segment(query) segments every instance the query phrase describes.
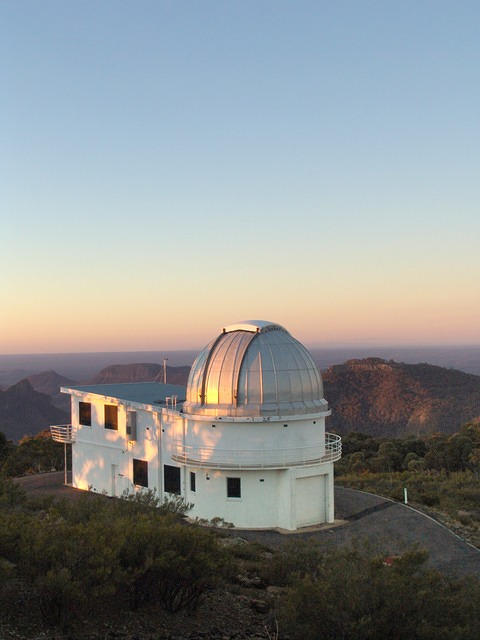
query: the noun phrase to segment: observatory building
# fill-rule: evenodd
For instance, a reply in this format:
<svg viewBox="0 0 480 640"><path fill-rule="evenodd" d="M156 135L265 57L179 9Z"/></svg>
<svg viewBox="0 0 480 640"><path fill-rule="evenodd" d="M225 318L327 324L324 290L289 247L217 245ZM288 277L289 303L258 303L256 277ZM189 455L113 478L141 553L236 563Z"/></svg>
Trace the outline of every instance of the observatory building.
<svg viewBox="0 0 480 640"><path fill-rule="evenodd" d="M325 419L330 413L323 391L322 379L308 351L280 325L264 321L247 321L225 327L199 354L192 366L186 387L153 382L80 386L61 388L72 397L72 424L51 427L53 439L72 444L72 483L74 487L117 496L125 492L155 489L160 497L175 494L194 505L189 516L207 519L221 518L239 528L280 528L289 530L334 520L333 463L341 457L341 441L339 436L325 432Z"/></svg>

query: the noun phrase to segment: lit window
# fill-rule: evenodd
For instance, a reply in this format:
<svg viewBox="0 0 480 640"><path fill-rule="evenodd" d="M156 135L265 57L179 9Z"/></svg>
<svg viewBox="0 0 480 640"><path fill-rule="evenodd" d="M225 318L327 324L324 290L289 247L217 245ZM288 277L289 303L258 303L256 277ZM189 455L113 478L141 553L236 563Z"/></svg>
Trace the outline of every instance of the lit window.
<svg viewBox="0 0 480 640"><path fill-rule="evenodd" d="M241 479L237 478L227 477L227 498L241 498Z"/></svg>
<svg viewBox="0 0 480 640"><path fill-rule="evenodd" d="M106 429L118 430L118 407L115 405L104 405L104 425Z"/></svg>
<svg viewBox="0 0 480 640"><path fill-rule="evenodd" d="M79 424L83 426L91 426L91 403L79 402Z"/></svg>
<svg viewBox="0 0 480 640"><path fill-rule="evenodd" d="M148 487L148 465L147 461L133 459L133 483L144 487Z"/></svg>

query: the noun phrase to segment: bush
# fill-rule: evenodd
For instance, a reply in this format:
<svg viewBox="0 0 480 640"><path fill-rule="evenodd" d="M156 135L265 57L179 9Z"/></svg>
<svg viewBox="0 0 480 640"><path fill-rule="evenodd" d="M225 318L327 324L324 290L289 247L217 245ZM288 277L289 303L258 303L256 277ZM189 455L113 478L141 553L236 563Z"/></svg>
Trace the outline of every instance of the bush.
<svg viewBox="0 0 480 640"><path fill-rule="evenodd" d="M25 502L26 496L24 489L5 475L0 472L0 509L3 509L17 507Z"/></svg>
<svg viewBox="0 0 480 640"><path fill-rule="evenodd" d="M32 473L47 472L53 470L61 470L64 466L64 453L62 444L52 441L49 431L44 431L32 437L26 436L21 440L18 446L14 446L9 452L5 459L2 468L7 475L16 476Z"/></svg>
<svg viewBox="0 0 480 640"><path fill-rule="evenodd" d="M151 508L157 502L155 496L147 495L129 500L108 500L99 496L85 495L74 501L59 501L36 512L28 502L15 510L6 511L0 519L0 577L8 575L10 586L17 583L18 599L22 593L30 593L29 616L40 617L47 626L57 625L64 628L86 615L95 615L96 610L117 607L119 602L134 610L153 599L169 611L195 607L203 593L214 586L225 565L225 551L218 546L216 537L209 531L180 523L179 516L186 508L178 501L161 502L160 508ZM3 495L15 504L18 497L12 480L3 480Z"/></svg>
<svg viewBox="0 0 480 640"><path fill-rule="evenodd" d="M64 629L69 627L74 619L76 614L85 602L86 593L82 591L82 586L78 581L73 579L71 572L66 568L50 569L46 575L39 575L34 583L35 593L43 620L48 625L59 626Z"/></svg>
<svg viewBox="0 0 480 640"><path fill-rule="evenodd" d="M454 581L423 567L427 555L414 549L394 562L393 566L386 566L381 559L353 550L342 550L326 554L317 566L315 572L297 577L277 607L281 634L288 633L293 640L336 640L340 638L345 640L410 640L414 637L418 640L453 640L479 637L480 625L477 613L480 602L480 590L478 581Z"/></svg>
<svg viewBox="0 0 480 640"><path fill-rule="evenodd" d="M224 563L224 552L218 546L216 538L208 532L195 527L182 525L177 523L155 526L147 518L142 518L129 528L119 552L120 564L123 573L122 582L130 595L130 604L134 609L149 601L154 597L169 611L173 612L185 607L194 608L202 594L214 585Z"/></svg>

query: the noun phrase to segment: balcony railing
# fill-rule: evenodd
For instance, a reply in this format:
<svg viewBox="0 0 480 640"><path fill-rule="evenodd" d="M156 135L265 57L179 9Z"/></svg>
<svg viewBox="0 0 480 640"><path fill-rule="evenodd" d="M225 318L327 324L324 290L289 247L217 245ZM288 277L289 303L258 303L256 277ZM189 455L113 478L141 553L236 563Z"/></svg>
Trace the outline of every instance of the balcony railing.
<svg viewBox="0 0 480 640"><path fill-rule="evenodd" d="M177 462L191 466L199 467L225 469L243 469L286 468L293 466L305 466L329 462L335 462L341 458L341 437L335 434L326 433L324 442L303 447L280 449L238 449L230 450L209 446L198 447L184 444L180 441L173 442L172 459Z"/></svg>
<svg viewBox="0 0 480 640"><path fill-rule="evenodd" d="M71 424L67 425L60 425L50 426L51 436L54 441L67 444L75 442L75 435L74 430Z"/></svg>

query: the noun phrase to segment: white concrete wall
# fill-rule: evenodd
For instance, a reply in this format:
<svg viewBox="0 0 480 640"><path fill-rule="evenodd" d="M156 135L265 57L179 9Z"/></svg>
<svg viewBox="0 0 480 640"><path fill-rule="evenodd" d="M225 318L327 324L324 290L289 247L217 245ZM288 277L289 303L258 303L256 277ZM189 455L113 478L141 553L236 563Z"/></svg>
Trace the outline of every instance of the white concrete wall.
<svg viewBox="0 0 480 640"><path fill-rule="evenodd" d="M75 429L75 442L72 447L72 485L81 489L87 489L91 486L93 491L102 492L112 495L112 488L118 496L125 490L132 492L141 489L133 484L133 458L148 461L148 483L150 488L159 490L160 469L158 452L161 429L159 415L148 411L136 409L137 416L137 440L133 442L128 440L126 432L126 410L136 410L125 403L104 400L94 395L86 395L82 398L72 396L72 424ZM105 429L104 424L104 404L118 404L118 430ZM78 422L78 401L91 402L92 426L81 426ZM112 465L117 465L115 472L115 484L112 480Z"/></svg>
<svg viewBox="0 0 480 640"><path fill-rule="evenodd" d="M186 500L195 505L188 516L210 519L221 516L226 522L231 522L237 527L245 527L266 528L279 526L279 501L284 498L280 490L282 486L281 477L289 474L287 470L253 471L224 471L187 468L187 485ZM241 478L241 498L227 498L227 477ZM190 492L189 472L193 470L196 474L196 493Z"/></svg>
<svg viewBox="0 0 480 640"><path fill-rule="evenodd" d="M189 516L210 519L220 517L240 528L270 528L275 527L291 530L297 529L297 521L304 522L296 507L297 502L313 503L322 501L322 521L333 521L333 516L330 509L333 505L332 497L329 492L333 484L333 465L323 465L300 469L245 471L209 470L202 468L187 467L185 501L195 504ZM298 496L299 486L296 478L321 478L321 492L313 492L307 496ZM236 477L241 479L241 498L227 498L227 477ZM189 471L196 473L196 492L190 491Z"/></svg>
<svg viewBox="0 0 480 640"><path fill-rule="evenodd" d="M296 478L317 475L325 475L325 513L328 521L333 521L333 463L304 467L246 471L197 468L180 464L171 458L171 441L178 440L201 446L213 446L228 450L261 448L268 449L294 448L312 445L324 440L325 422L323 417L306 420L287 420L279 422L245 422L193 421L178 413L165 411L156 412L137 408L134 403L108 400L93 394L72 398L72 424L76 429L76 439L72 449L73 485L81 489L120 495L124 490L137 491L142 489L133 485L133 459L147 460L148 464L148 485L163 497L163 465L167 464L181 468L181 496L194 506L189 516L210 519L220 517L238 527L249 528L267 528L278 527L291 530L296 528L298 517L296 510L297 494ZM118 431L104 428L104 404L118 404ZM92 426L78 425L78 401L90 402L92 406ZM126 432L126 409L137 411L137 441L129 441ZM227 498L227 477L241 478L241 498ZM190 490L190 470L196 473L196 492ZM319 497L312 494L311 499L315 501Z"/></svg>
<svg viewBox="0 0 480 640"><path fill-rule="evenodd" d="M222 449L254 449L258 448L271 449L283 449L307 447L324 442L325 428L325 418L317 417L309 420L297 419L263 422L228 422L223 420L199 421L187 419L186 430L186 443L195 446L217 446Z"/></svg>

